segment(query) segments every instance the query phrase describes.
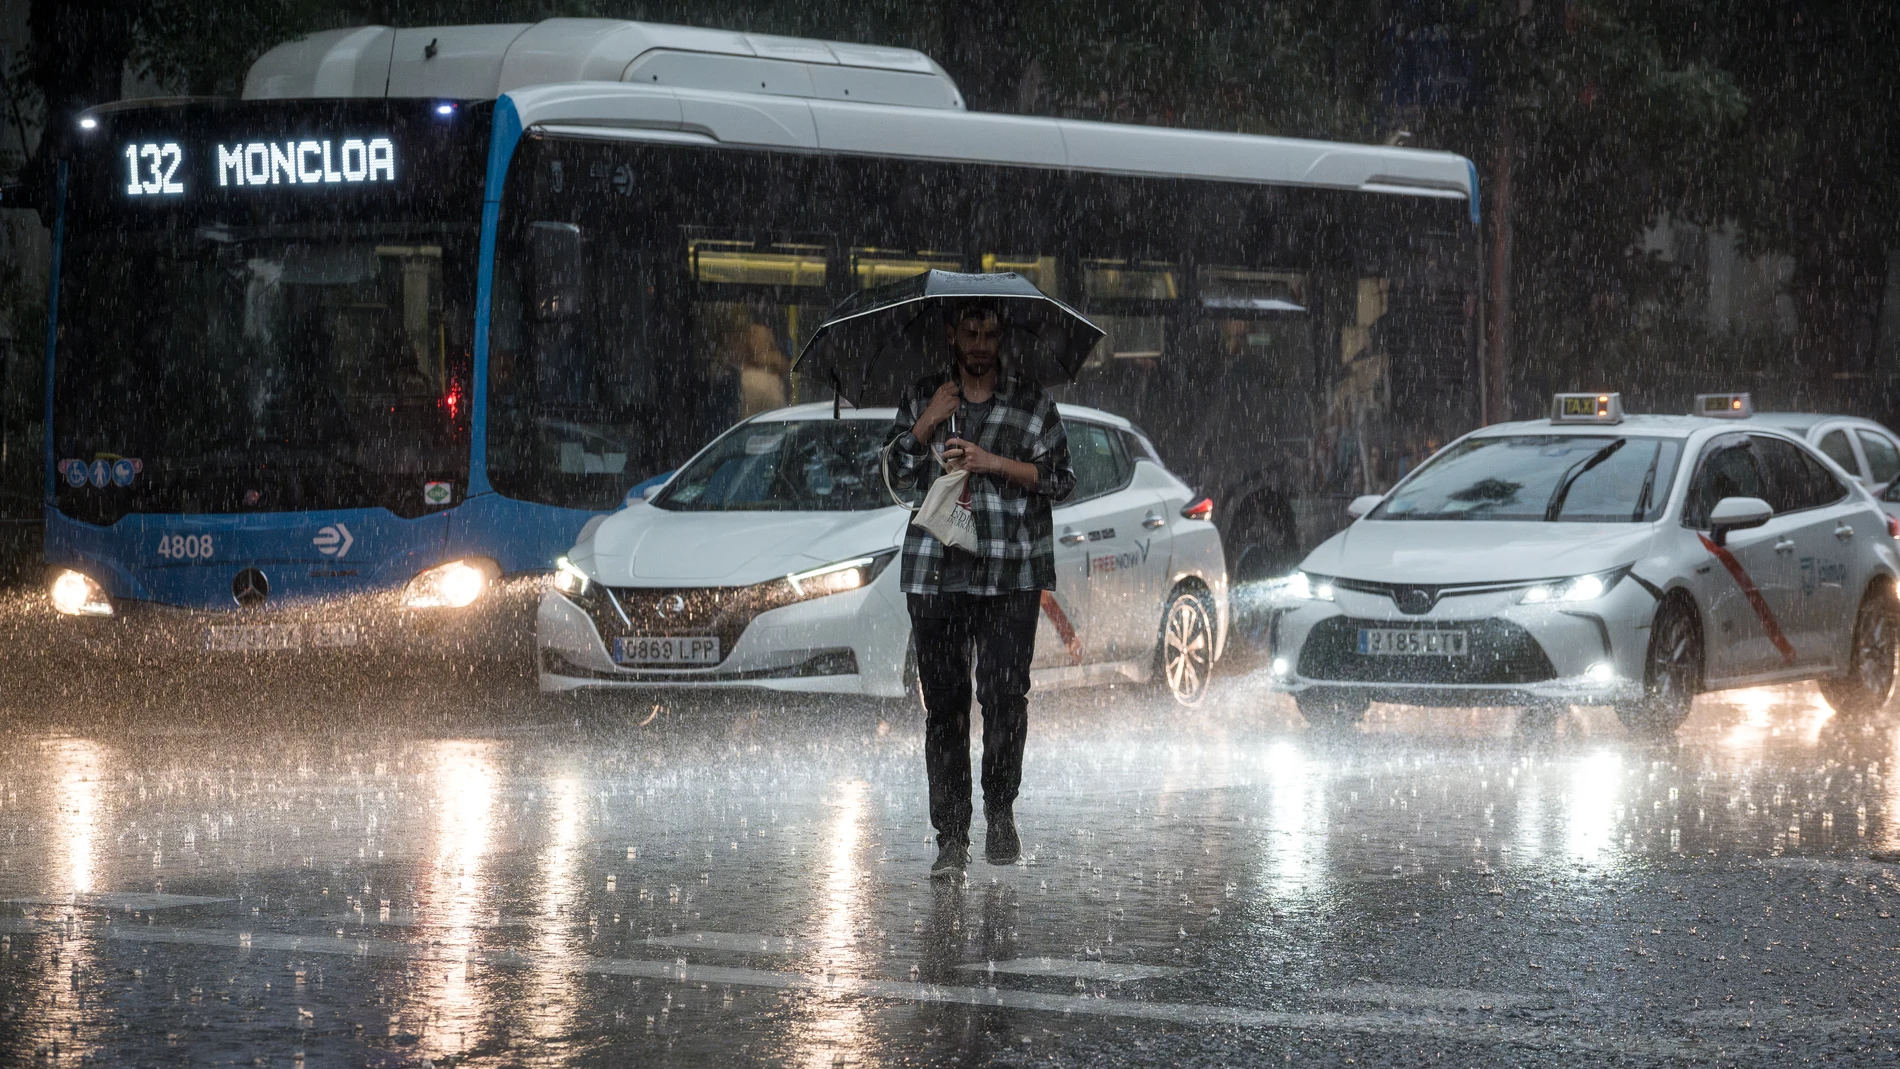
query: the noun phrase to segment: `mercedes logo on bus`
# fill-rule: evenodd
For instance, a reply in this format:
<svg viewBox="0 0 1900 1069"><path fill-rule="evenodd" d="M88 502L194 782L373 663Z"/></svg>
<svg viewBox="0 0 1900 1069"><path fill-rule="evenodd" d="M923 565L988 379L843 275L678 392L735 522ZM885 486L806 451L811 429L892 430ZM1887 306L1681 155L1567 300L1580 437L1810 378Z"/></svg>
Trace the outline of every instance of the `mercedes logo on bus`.
<svg viewBox="0 0 1900 1069"><path fill-rule="evenodd" d="M677 592L660 598L655 603L655 612L662 617L677 616L685 612L687 605L685 597Z"/></svg>
<svg viewBox="0 0 1900 1069"><path fill-rule="evenodd" d="M232 594L237 604L242 607L254 607L262 604L268 599L270 588L269 581L261 571L255 568L247 568L237 573L232 583Z"/></svg>

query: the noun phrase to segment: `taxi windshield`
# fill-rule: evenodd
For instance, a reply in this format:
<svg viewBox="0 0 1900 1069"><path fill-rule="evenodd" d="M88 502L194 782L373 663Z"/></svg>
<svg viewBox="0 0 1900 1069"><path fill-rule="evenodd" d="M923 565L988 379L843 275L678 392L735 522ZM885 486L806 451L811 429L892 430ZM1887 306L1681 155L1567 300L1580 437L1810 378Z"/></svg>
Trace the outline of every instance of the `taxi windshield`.
<svg viewBox="0 0 1900 1069"><path fill-rule="evenodd" d="M892 505L878 469L889 423L872 419L823 419L796 421L747 423L734 428L681 470L653 502L658 507L681 511L865 511Z"/></svg>
<svg viewBox="0 0 1900 1069"><path fill-rule="evenodd" d="M1379 520L1464 520L1627 523L1655 520L1667 495L1682 447L1679 439L1597 435L1490 436L1467 439L1448 448L1382 502L1367 518Z"/></svg>

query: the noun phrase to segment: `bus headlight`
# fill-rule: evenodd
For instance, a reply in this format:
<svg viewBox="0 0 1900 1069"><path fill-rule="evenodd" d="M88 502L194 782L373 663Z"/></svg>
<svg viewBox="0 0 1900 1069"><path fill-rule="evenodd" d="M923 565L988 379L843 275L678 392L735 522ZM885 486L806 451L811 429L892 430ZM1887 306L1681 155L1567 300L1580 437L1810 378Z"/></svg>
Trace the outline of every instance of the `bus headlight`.
<svg viewBox="0 0 1900 1069"><path fill-rule="evenodd" d="M68 568L58 573L52 581L49 592L52 605L60 614L103 617L114 615L110 599L103 588L88 576Z"/></svg>
<svg viewBox="0 0 1900 1069"><path fill-rule="evenodd" d="M493 564L482 560L473 559L454 561L425 570L413 578L405 589L403 601L406 608L459 608L468 606L482 597L492 577Z"/></svg>

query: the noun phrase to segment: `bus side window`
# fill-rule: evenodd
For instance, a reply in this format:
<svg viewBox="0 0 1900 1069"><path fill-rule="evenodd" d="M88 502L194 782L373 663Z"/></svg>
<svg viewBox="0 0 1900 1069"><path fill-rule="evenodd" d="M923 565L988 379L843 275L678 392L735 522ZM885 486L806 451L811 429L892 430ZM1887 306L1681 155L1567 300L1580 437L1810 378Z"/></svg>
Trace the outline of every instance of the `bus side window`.
<svg viewBox="0 0 1900 1069"><path fill-rule="evenodd" d="M1311 323L1307 315L1306 277L1302 273L1230 267L1211 267L1200 270L1198 292L1201 329L1205 334L1198 360L1212 360L1221 381L1263 389L1305 388L1311 385L1313 368Z"/></svg>
<svg viewBox="0 0 1900 1069"><path fill-rule="evenodd" d="M1095 349L1086 366L1091 369L1113 367L1125 361L1151 368L1166 356L1168 324L1179 295L1179 276L1172 263L1117 260L1087 260L1082 264L1084 311L1107 335Z"/></svg>
<svg viewBox="0 0 1900 1069"><path fill-rule="evenodd" d="M705 426L714 434L733 421L792 403L790 366L797 353L828 312L831 303L826 290L829 245L822 240L761 242L713 237L690 237L687 242L688 276L693 288L693 342L696 369L701 379Z"/></svg>

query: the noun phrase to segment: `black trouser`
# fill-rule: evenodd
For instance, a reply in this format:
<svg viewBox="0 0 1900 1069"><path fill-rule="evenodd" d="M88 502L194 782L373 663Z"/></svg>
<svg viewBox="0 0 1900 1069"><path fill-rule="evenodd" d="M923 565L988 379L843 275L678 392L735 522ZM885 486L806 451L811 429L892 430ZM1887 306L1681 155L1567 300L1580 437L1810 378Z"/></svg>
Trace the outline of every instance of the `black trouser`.
<svg viewBox="0 0 1900 1069"><path fill-rule="evenodd" d="M968 842L972 810L972 789L969 750L972 651L975 656L976 696L982 707L984 734L982 785L986 811L1008 811L1019 790L1027 726L1027 698L1040 604L1039 590L991 596L960 594L907 596L926 713L925 746L931 819L940 843L952 839Z"/></svg>

